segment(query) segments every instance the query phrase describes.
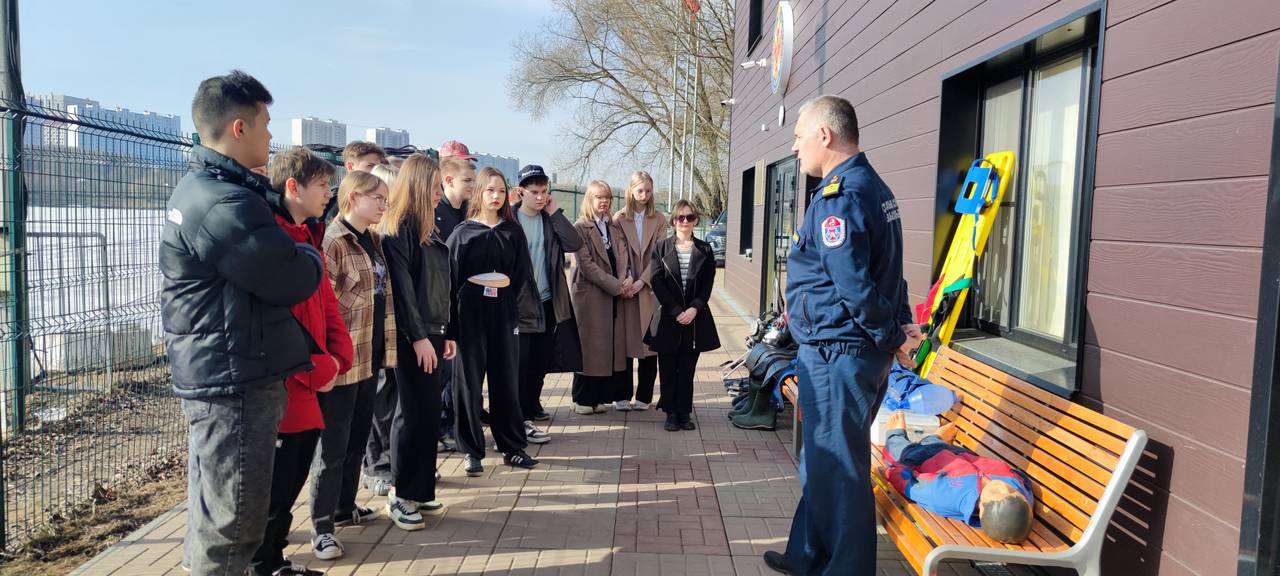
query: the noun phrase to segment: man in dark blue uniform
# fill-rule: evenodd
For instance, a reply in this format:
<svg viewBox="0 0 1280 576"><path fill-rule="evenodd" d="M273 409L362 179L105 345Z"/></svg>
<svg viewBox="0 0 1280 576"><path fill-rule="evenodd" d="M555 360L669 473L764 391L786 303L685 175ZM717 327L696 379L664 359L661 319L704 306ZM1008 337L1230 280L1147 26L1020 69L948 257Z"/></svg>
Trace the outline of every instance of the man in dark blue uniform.
<svg viewBox="0 0 1280 576"><path fill-rule="evenodd" d="M875 573L876 531L870 471L870 424L885 391L888 373L895 355L904 366L915 366L909 353L920 341L919 329L912 324L903 274L901 224L896 199L860 151L856 116L851 103L837 96L822 96L804 104L796 121L794 150L804 174L824 177L807 208L788 257L787 313L791 330L799 345L799 400L804 419L800 470L803 493L793 520L786 553L766 552L766 565L782 573L869 576Z"/></svg>

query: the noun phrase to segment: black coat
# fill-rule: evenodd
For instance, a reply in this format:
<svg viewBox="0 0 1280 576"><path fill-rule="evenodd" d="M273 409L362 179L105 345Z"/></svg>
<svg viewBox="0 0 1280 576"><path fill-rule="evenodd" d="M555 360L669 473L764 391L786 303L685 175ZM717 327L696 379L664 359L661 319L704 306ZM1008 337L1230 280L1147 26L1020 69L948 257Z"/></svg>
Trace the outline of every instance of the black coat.
<svg viewBox="0 0 1280 576"><path fill-rule="evenodd" d="M519 328L523 332L538 333L547 331L549 325L553 327L572 318L572 306L565 273L565 252L576 252L583 244L573 224L564 215L563 210L557 210L555 214L539 213L543 231L545 259L548 278L551 285L553 306L556 318L546 320L538 292L535 278L532 270L518 297L520 320ZM516 203L513 207L513 213L518 212L522 203ZM520 217L517 213L517 226ZM530 256L530 269L533 262ZM527 249L525 255L529 257Z"/></svg>
<svg viewBox="0 0 1280 576"><path fill-rule="evenodd" d="M384 248L393 288L397 331L411 343L433 336L445 336L450 319L451 286L448 249L438 235L429 246L419 243L419 225L414 218L409 218L398 228L398 234L384 237Z"/></svg>
<svg viewBox="0 0 1280 576"><path fill-rule="evenodd" d="M718 349L720 345L717 329L708 304L713 287L716 271L714 254L709 244L695 237L691 256L688 286L683 286L676 247L676 237L662 239L654 248L651 284L658 304L654 310L645 341L653 351L662 354L690 350L704 352ZM699 311L690 325L680 325L675 318L690 307Z"/></svg>
<svg viewBox="0 0 1280 576"><path fill-rule="evenodd" d="M198 145L191 149L190 170L177 184L168 203L159 251L159 264L164 277L161 293L161 313L175 393L183 399L234 394L247 387L281 382L289 376L310 369L311 342L289 309L310 297L324 279L321 255L313 246L295 243L276 222L275 213L265 198L271 191L267 180L214 150Z"/></svg>

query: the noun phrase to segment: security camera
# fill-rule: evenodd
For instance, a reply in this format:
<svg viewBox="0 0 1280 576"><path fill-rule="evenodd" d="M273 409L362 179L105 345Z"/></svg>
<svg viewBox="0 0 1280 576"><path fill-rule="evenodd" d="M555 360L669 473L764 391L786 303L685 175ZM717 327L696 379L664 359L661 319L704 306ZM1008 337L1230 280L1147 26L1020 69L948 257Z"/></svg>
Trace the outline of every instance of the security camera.
<svg viewBox="0 0 1280 576"><path fill-rule="evenodd" d="M733 98L728 98L730 99L722 100L720 103L721 106L733 106L736 102L737 101Z"/></svg>
<svg viewBox="0 0 1280 576"><path fill-rule="evenodd" d="M743 69L747 69L755 67L765 67L768 63L768 58L762 58L758 60L746 61L739 64Z"/></svg>

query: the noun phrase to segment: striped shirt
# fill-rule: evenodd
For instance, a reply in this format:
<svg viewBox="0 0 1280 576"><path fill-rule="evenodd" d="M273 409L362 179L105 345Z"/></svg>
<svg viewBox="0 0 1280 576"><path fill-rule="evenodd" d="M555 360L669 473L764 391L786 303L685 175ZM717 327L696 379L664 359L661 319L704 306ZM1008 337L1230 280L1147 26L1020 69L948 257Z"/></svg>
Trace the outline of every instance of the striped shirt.
<svg viewBox="0 0 1280 576"><path fill-rule="evenodd" d="M677 254L683 289L687 289L689 276L692 250L692 246L690 249L684 250L677 248Z"/></svg>

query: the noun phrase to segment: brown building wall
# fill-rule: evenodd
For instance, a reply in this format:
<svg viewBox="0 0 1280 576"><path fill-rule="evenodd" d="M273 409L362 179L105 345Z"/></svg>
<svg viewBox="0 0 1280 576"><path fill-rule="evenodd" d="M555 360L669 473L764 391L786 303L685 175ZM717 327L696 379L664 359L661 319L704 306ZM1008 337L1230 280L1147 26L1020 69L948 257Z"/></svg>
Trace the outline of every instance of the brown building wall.
<svg viewBox="0 0 1280 576"><path fill-rule="evenodd" d="M1080 385L1076 398L1151 434L1150 455L1110 533L1116 540L1107 546L1108 572L1216 575L1234 573L1238 542L1265 200L1280 49L1280 1L1264 0L1110 0L1105 11L1097 142ZM770 94L768 70L735 68L726 282L730 294L752 310L759 302L761 257L751 263L739 255L742 171L788 157L797 106L817 94L834 93L850 99L858 110L864 150L899 199L906 239L905 270L914 302L920 300L930 284L942 77L1095 3L1084 0L796 0L795 51L790 89L784 98ZM746 0L738 0L736 60L740 62L769 56L776 0L764 0L763 42L748 54ZM753 252L763 253L764 188L755 189ZM778 105L787 106L787 125L777 127Z"/></svg>

